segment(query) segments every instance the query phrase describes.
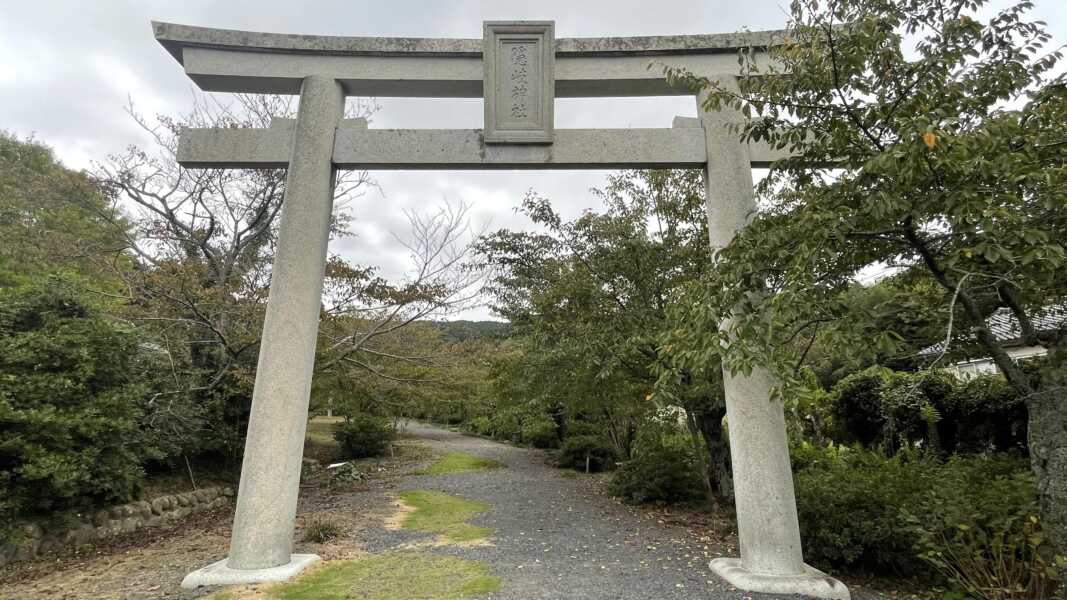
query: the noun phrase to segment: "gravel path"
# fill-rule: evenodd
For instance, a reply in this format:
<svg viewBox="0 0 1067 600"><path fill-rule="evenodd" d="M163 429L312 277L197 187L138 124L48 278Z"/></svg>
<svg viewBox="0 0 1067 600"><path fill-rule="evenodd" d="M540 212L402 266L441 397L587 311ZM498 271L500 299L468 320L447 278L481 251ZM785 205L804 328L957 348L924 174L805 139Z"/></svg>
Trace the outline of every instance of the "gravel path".
<svg viewBox="0 0 1067 600"><path fill-rule="evenodd" d="M708 560L716 555L682 531L672 530L626 510L609 499L588 493L578 480L546 465L543 452L502 444L419 424L408 424L408 433L438 450L463 452L503 462L507 468L483 472L435 476L410 476L399 482L400 489L430 489L491 504L490 511L473 520L474 524L493 528L492 545L477 547L440 546L430 550L487 562L504 583L500 592L491 596L495 599L641 599L700 599L756 598L760 595L739 592L716 578L707 567ZM408 530L370 529L361 534L367 551L377 552L433 537Z"/></svg>

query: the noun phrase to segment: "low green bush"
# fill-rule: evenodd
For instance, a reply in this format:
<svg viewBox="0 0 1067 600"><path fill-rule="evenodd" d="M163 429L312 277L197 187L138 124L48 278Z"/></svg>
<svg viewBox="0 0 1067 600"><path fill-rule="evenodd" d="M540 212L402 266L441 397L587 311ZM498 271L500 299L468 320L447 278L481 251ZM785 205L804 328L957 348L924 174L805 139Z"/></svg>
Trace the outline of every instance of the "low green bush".
<svg viewBox="0 0 1067 600"><path fill-rule="evenodd" d="M831 413L838 428L835 438L851 443L858 442L865 446L870 446L883 440L886 417L883 409L882 392L886 377L886 369L876 366L847 376L834 385L831 395Z"/></svg>
<svg viewBox="0 0 1067 600"><path fill-rule="evenodd" d="M567 437L561 445L558 461L560 467L584 471L588 463L589 471L601 471L613 468L617 457L615 446L603 436L587 435Z"/></svg>
<svg viewBox="0 0 1067 600"><path fill-rule="evenodd" d="M976 376L960 382L949 397L949 407L946 422L956 424L951 431L947 432L945 437L952 436L958 452L975 453L989 451L1025 450L1027 446L1028 416L1025 402L1000 374L988 374Z"/></svg>
<svg viewBox="0 0 1067 600"><path fill-rule="evenodd" d="M521 441L522 421L522 416L520 411L516 408L503 408L494 413L490 418L492 425L492 436L499 439L515 442Z"/></svg>
<svg viewBox="0 0 1067 600"><path fill-rule="evenodd" d="M17 518L71 510L83 510L96 505L129 501L137 494L144 475L143 464L146 460L160 458L154 441L143 435L140 422L150 391L138 372L139 341L133 333L101 315L66 282L57 277L25 287L0 290L0 490L0 533Z"/></svg>
<svg viewBox="0 0 1067 600"><path fill-rule="evenodd" d="M921 447L947 454L1016 450L1027 449L1027 414L1025 404L1000 375L985 375L962 380L945 371L935 370L896 372L877 366L851 375L838 382L830 393L830 413L836 426L833 436L837 442L858 443L869 448L881 448L889 455L904 447Z"/></svg>
<svg viewBox="0 0 1067 600"><path fill-rule="evenodd" d="M565 437L590 436L607 436L608 427L602 423L583 420L572 420L566 422Z"/></svg>
<svg viewBox="0 0 1067 600"><path fill-rule="evenodd" d="M1063 558L1057 560L1041 526L1035 486L1026 460L1015 456L1003 455L955 458L940 468L930 488L919 495L916 501L902 510L903 527L915 540L915 547L921 558L960 591L976 599L1005 600L1012 598L1045 598L1063 568Z"/></svg>
<svg viewBox="0 0 1067 600"><path fill-rule="evenodd" d="M913 505L918 494L931 486L937 466L934 461L909 454L886 458L879 453L863 450L847 451L828 450L822 459L813 459L814 451L809 452L810 467L797 472L794 476L798 514L806 559L816 566L859 568L873 572L908 573L922 567L913 549L914 538L899 525L901 509Z"/></svg>
<svg viewBox="0 0 1067 600"><path fill-rule="evenodd" d="M949 584L966 595L977 599L1038 598L1050 589L1058 565L1037 519L1036 490L1025 458L1008 453L954 457L945 463L934 455L905 451L891 458L869 450L802 445L792 449L798 513L806 560L821 568L849 568L884 574L921 575L932 581Z"/></svg>
<svg viewBox="0 0 1067 600"><path fill-rule="evenodd" d="M385 418L369 415L355 415L338 424L334 433L334 437L341 446L342 453L344 458L362 458L379 456L385 453L396 436L396 430L392 423Z"/></svg>
<svg viewBox="0 0 1067 600"><path fill-rule="evenodd" d="M555 422L546 417L530 417L525 420L522 425L521 432L522 442L538 448L553 448L558 447L559 443Z"/></svg>
<svg viewBox="0 0 1067 600"><path fill-rule="evenodd" d="M699 463L689 439L683 434L641 436L635 446L633 457L622 464L613 476L608 489L615 496L632 503L672 503L696 501L704 497L704 488L700 475Z"/></svg>
<svg viewBox="0 0 1067 600"><path fill-rule="evenodd" d="M491 436L493 432L492 421L486 416L479 416L468 420L464 423L463 427L465 431L479 435L487 436Z"/></svg>

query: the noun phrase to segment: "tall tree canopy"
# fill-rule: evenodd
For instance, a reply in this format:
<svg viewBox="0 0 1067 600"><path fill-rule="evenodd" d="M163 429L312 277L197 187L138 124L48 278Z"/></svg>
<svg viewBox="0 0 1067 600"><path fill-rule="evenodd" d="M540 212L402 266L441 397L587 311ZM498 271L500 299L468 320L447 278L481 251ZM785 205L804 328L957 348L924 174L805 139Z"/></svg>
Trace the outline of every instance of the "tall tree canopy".
<svg viewBox="0 0 1067 600"><path fill-rule="evenodd" d="M974 335L1014 388L1028 398L1033 469L1039 484L1045 522L1063 548L1067 548L1067 414L1055 351L1049 369L1037 377L1013 362L983 322L997 306L1011 309L1032 341L1055 348L1063 338L1038 338L1030 324L1034 315L1066 294L1064 234L1067 229L1067 83L1055 72L1061 51L1044 47L1051 40L1042 23L1025 20L1032 3L1020 2L983 20L983 2L971 0L800 0L792 2L789 35L771 50L774 61L759 66L744 54L741 93L679 71L670 75L708 91L706 110L730 105L750 116L737 135L791 149L796 157L776 162L758 187L762 206L749 227L723 253L715 282L691 290L693 326L677 330L663 342L684 347L683 358L696 365L707 352L723 355L730 367L743 369L756 362L776 367L788 386L804 382L799 369L815 331L841 345L894 347L901 335L889 329L874 336L854 326L842 294L863 270L879 264L907 270L937 285L954 334ZM725 345L716 325L730 312L737 342Z"/></svg>
<svg viewBox="0 0 1067 600"><path fill-rule="evenodd" d="M657 340L670 325L667 315L683 286L699 279L711 269L704 203L704 184L698 171L630 171L611 177L606 187L596 193L605 207L601 212L587 211L573 221L565 221L546 199L531 194L523 201L522 212L546 231L539 233L500 231L481 240L479 250L496 275L490 286L496 311L511 320L515 334L525 339L525 353L522 363L526 390L538 390L543 401L566 410L606 416L623 453L627 454L636 426L633 420L660 405L685 407L695 439L706 448L707 484L714 497L729 493L729 472L722 420L725 413L717 364L693 366L673 372L672 386L662 386L658 396L651 393L660 367L669 362L669 352Z"/></svg>

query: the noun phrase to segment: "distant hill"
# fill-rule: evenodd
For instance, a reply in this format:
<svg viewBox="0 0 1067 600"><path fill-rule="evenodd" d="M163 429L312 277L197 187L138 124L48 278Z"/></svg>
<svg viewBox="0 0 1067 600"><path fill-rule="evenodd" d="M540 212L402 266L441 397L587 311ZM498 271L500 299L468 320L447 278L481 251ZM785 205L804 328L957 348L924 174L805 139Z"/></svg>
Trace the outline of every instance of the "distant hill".
<svg viewBox="0 0 1067 600"><path fill-rule="evenodd" d="M509 322L457 320L455 321L438 321L434 324L441 329L444 341L453 342L459 342L473 339L486 338L493 338L500 339L508 337L511 327Z"/></svg>

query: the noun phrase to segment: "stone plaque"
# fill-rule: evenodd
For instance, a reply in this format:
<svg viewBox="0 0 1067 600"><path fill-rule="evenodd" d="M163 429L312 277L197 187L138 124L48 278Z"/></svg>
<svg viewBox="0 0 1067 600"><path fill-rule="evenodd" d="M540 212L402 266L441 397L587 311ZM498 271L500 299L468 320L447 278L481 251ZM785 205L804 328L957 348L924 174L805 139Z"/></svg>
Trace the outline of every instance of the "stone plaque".
<svg viewBox="0 0 1067 600"><path fill-rule="evenodd" d="M485 142L499 144L545 144L552 143L554 90L554 23L550 21L513 21L509 22L484 22L484 83Z"/></svg>

